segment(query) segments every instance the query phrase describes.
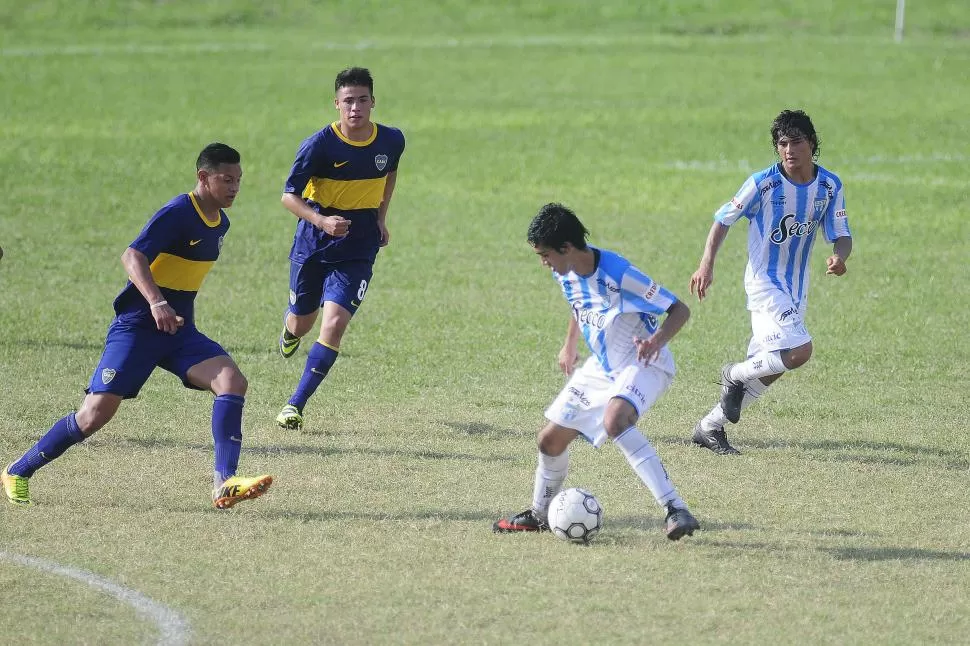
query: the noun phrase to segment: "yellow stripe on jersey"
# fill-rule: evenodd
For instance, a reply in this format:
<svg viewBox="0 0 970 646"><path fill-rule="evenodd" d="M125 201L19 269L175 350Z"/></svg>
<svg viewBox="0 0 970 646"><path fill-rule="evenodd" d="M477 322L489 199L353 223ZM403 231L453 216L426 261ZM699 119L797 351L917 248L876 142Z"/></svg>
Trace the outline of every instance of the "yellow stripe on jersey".
<svg viewBox="0 0 970 646"><path fill-rule="evenodd" d="M324 207L331 207L342 210L377 208L382 204L386 177L356 180L336 180L328 178L311 177L303 193L303 198L312 200Z"/></svg>
<svg viewBox="0 0 970 646"><path fill-rule="evenodd" d="M200 288L203 281L215 261L196 261L165 253L160 253L152 263L150 269L154 280L159 287L183 291L197 292Z"/></svg>

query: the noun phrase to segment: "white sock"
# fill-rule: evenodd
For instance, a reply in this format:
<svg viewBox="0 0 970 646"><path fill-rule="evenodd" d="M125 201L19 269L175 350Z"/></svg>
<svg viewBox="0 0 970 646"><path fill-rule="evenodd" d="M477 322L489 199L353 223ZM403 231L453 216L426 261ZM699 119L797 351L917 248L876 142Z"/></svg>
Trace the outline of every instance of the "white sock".
<svg viewBox="0 0 970 646"><path fill-rule="evenodd" d="M783 373L787 371L778 351L769 352L764 351L758 353L742 362L733 365L729 375L732 380L747 382L764 377Z"/></svg>
<svg viewBox="0 0 970 646"><path fill-rule="evenodd" d="M664 506L668 503L672 503L676 508L685 508L686 506L670 479L659 457L650 443L639 431L636 427L631 427L622 433L613 440L615 445L620 449L635 472L648 488L659 505Z"/></svg>
<svg viewBox="0 0 970 646"><path fill-rule="evenodd" d="M741 404L741 410L743 410L760 398L768 386L759 379L754 379L745 383L745 389L743 398ZM703 430L710 431L716 428L723 428L728 422L721 408L720 404L716 404L712 409L700 422Z"/></svg>
<svg viewBox="0 0 970 646"><path fill-rule="evenodd" d="M538 463L535 475L532 509L541 520L545 520L552 500L560 491L567 475L569 457L568 449L558 456L548 456L539 451L538 456Z"/></svg>

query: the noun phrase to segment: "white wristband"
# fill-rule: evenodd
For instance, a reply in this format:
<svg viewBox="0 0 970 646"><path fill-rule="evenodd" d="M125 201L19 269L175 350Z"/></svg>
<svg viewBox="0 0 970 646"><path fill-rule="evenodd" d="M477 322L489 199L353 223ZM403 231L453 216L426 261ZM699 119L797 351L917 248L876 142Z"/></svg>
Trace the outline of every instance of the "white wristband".
<svg viewBox="0 0 970 646"><path fill-rule="evenodd" d="M167 300L163 300L158 302L157 302L150 305L150 309L155 309L168 304Z"/></svg>

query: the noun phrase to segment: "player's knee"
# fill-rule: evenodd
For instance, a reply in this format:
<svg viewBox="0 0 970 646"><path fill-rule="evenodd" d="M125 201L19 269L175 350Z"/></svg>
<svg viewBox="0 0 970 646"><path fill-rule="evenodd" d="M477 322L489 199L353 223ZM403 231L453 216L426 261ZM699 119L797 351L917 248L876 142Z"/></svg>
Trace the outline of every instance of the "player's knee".
<svg viewBox="0 0 970 646"><path fill-rule="evenodd" d="M603 423L607 434L610 438L615 438L637 423L638 417L635 409L627 402L623 400L614 400L608 408L605 414Z"/></svg>
<svg viewBox="0 0 970 646"><path fill-rule="evenodd" d="M537 442L539 451L546 455L554 457L561 455L567 449L570 440L557 431L556 427L550 425L542 429L538 435Z"/></svg>
<svg viewBox="0 0 970 646"><path fill-rule="evenodd" d="M782 360L787 369L795 369L801 367L809 361L813 352L813 346L811 342L805 344L787 351L782 354Z"/></svg>
<svg viewBox="0 0 970 646"><path fill-rule="evenodd" d="M242 396L246 395L248 388L248 380L239 369L225 370L217 379L213 389L217 395L228 394Z"/></svg>
<svg viewBox="0 0 970 646"><path fill-rule="evenodd" d="M305 315L297 315L291 313L288 318L287 327L294 335L301 337L306 335L312 328L316 318L316 313Z"/></svg>
<svg viewBox="0 0 970 646"><path fill-rule="evenodd" d="M75 415L76 422L82 434L88 436L104 427L113 417L118 407L95 403L96 404L83 405Z"/></svg>

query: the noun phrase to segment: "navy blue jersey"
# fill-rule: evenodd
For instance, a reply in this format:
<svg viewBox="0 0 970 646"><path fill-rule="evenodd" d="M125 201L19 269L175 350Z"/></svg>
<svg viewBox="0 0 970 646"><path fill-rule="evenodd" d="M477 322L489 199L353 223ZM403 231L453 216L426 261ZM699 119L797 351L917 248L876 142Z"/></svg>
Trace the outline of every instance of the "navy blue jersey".
<svg viewBox="0 0 970 646"><path fill-rule="evenodd" d="M351 221L349 232L345 237L333 237L300 218L290 255L291 260L302 263L308 260L331 262L350 260L374 260L379 249L381 236L377 223L378 210L381 204L388 173L396 171L405 146L404 134L396 128L374 123L374 132L368 140L359 142L348 140L339 130L337 121L314 134L302 142L284 189L285 193L300 195L311 208L323 215L339 215Z"/></svg>
<svg viewBox="0 0 970 646"><path fill-rule="evenodd" d="M170 306L185 319L185 325L192 325L194 318L194 300L207 274L219 256L224 237L230 225L229 219L221 209L216 222L207 221L192 194L182 194L172 199L151 218L138 236L129 246L145 255L149 261L152 277ZM149 304L130 280L114 301L114 308L118 318L133 324L154 322Z"/></svg>

